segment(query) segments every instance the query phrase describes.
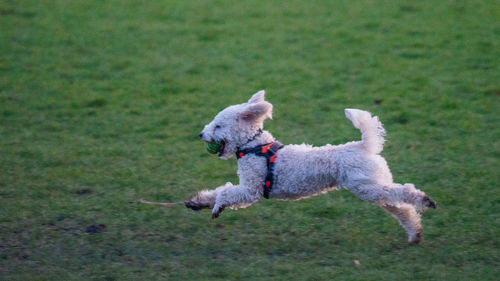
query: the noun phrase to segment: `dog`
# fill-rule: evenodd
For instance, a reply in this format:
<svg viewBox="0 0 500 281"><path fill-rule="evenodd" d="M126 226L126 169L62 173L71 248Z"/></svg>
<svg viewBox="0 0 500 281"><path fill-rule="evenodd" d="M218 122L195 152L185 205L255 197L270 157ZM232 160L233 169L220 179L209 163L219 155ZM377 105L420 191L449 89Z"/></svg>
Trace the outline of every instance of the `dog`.
<svg viewBox="0 0 500 281"><path fill-rule="evenodd" d="M263 196L271 198L296 200L309 197L342 187L364 200L377 204L389 212L408 233L408 242L416 244L420 242L422 234L421 218L419 213L429 207L436 208L436 202L411 183L401 184L393 182L393 178L386 161L380 154L383 148L385 131L377 116L373 117L369 112L357 109L345 109L345 115L362 134L362 141L354 141L339 145L325 145L317 148L306 144L281 146L268 131L263 131L263 122L268 118L272 119L273 105L265 100L265 90L256 93L245 103L230 106L219 112L211 122L205 126L200 135L201 139L209 144L214 144L219 157L225 160L237 153L239 184L235 185L229 182L212 190L203 190L184 202L185 206L194 210L206 208L212 209L212 218L217 218L225 208L244 208L260 200ZM275 152L264 151L274 147Z"/></svg>

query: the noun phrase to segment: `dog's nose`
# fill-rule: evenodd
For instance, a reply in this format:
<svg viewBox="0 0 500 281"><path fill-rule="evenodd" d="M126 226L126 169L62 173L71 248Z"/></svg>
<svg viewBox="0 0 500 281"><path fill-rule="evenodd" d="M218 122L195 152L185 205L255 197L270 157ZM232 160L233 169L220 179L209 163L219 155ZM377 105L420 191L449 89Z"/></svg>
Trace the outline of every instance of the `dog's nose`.
<svg viewBox="0 0 500 281"><path fill-rule="evenodd" d="M199 136L201 138L203 138L203 133L200 133Z"/></svg>

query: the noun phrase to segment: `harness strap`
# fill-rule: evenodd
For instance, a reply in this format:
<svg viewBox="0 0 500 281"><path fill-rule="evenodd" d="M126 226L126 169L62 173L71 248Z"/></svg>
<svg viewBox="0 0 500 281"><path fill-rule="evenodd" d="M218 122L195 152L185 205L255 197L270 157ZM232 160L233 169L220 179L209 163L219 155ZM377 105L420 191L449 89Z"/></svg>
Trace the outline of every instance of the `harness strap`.
<svg viewBox="0 0 500 281"><path fill-rule="evenodd" d="M263 194L264 198L268 199L273 186L274 178L274 167L275 161L277 157L277 153L284 145L279 142L280 141L276 141L265 145L257 146L249 149L241 150L236 151L236 157L239 159L244 156L248 154L254 154L258 156L266 157L267 167L267 173L264 184L264 192Z"/></svg>

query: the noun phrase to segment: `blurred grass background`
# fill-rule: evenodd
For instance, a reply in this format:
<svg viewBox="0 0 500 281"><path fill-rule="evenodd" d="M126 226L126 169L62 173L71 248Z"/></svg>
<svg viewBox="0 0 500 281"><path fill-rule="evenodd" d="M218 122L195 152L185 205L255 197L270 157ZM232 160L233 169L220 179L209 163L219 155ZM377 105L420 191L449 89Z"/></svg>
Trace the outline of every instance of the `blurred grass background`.
<svg viewBox="0 0 500 281"><path fill-rule="evenodd" d="M2 0L0 9L0 280L135 280L139 279L210 280L496 280L500 272L499 112L500 84L499 69L500 1L490 1L228 1L159 1L121 0L54 1ZM230 104L241 103L259 89L267 89L267 99L274 104L274 119L265 125L282 143L336 144L361 138L359 133L343 115L344 107L362 108L380 116L389 134L384 152L397 182L411 182L437 200L440 209L423 213L424 241L418 246L407 245L405 232L390 215L343 190L296 202L264 200L247 209L225 211L218 220L211 221L209 211L193 212L181 206L168 208L128 203L141 198L154 201L181 201L201 189L236 181L236 160L222 161L206 153L197 135L218 111Z"/></svg>

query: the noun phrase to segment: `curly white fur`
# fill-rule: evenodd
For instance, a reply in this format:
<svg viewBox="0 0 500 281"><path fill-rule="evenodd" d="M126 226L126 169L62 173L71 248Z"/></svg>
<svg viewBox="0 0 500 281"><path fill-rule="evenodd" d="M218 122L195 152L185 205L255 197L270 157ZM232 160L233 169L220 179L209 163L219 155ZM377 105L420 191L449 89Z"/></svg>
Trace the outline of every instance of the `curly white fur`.
<svg viewBox="0 0 500 281"><path fill-rule="evenodd" d="M339 145L327 145L319 147L304 144L298 145L287 145L279 151L275 164L274 183L270 196L271 198L296 200L326 192L342 186L362 199L378 204L391 213L407 231L409 242L419 243L422 231L419 212L428 207L436 207L435 202L411 184L394 184L391 172L384 158L379 155L383 148L385 131L379 119L368 112L356 109L346 109L345 114L362 133L362 140ZM262 129L264 120L272 117L272 105L264 100L265 92L260 90L246 103L230 106L220 112L203 130L200 135L203 140L209 142L215 140L225 144L219 154L222 159L228 159L239 149L245 149L273 142L273 136L265 130L260 136L257 132ZM263 184L267 171L267 167L265 158L250 154L238 159L239 185L234 185L229 182L213 190L203 190L186 202L186 206L195 209L212 208L213 218L217 217L226 207L233 208L247 207L260 199L263 193Z"/></svg>

